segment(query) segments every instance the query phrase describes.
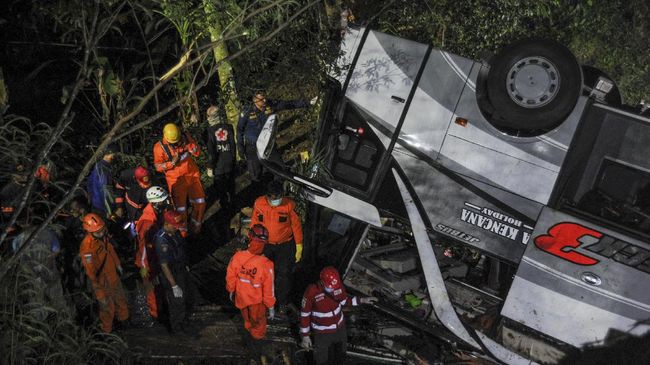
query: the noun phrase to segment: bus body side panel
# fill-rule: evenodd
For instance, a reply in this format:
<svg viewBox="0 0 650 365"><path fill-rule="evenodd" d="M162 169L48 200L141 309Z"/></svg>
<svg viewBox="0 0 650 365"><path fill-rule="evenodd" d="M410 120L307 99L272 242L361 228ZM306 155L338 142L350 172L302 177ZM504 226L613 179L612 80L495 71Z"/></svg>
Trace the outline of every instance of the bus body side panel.
<svg viewBox="0 0 650 365"><path fill-rule="evenodd" d="M545 207L540 216L503 307L502 315L574 346L582 346L589 343L603 340L612 328L632 334L642 334L649 330L650 326L638 323L650 318L650 274L634 264L629 255L635 254L650 261L650 245L646 243L561 212Z"/></svg>
<svg viewBox="0 0 650 365"><path fill-rule="evenodd" d="M370 31L363 45L361 52L351 76L345 95L348 100L373 118L378 127L382 129L382 134L390 139L395 131L398 122L406 104L407 99L427 50L427 45L402 39L375 31ZM385 143L386 139L384 137L381 142Z"/></svg>
<svg viewBox="0 0 650 365"><path fill-rule="evenodd" d="M357 28L348 28L345 35L342 40L341 45L341 55L337 58L336 67L330 74L332 76L343 85L345 81L361 41L363 33L365 32L365 28L355 29Z"/></svg>
<svg viewBox="0 0 650 365"><path fill-rule="evenodd" d="M536 137L514 137L498 131L484 118L477 103L475 83L481 66L477 63L473 69L455 112L455 116L466 119L468 124L451 123L440 154L439 163L457 173L535 201L543 204L547 204L567 151L585 107L586 98L580 98L574 110L558 128Z"/></svg>

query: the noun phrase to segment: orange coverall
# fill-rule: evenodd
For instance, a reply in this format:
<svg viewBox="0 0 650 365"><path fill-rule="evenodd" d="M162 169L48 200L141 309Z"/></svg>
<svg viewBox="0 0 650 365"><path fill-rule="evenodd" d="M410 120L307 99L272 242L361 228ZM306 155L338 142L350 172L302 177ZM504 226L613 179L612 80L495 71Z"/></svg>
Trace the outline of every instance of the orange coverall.
<svg viewBox="0 0 650 365"><path fill-rule="evenodd" d="M240 309L244 320L245 329L250 332L251 336L255 339L264 339L266 332L267 323L266 308L272 308L275 304L275 300L273 287L274 273L273 262L261 255L255 255L247 250L236 252L232 258L227 268L226 279L226 288L229 293L234 293L235 301L235 306Z"/></svg>
<svg viewBox="0 0 650 365"><path fill-rule="evenodd" d="M268 244L273 245L288 242L292 237L298 246L303 243L303 233L300 218L295 211L295 203L291 198L283 197L280 205L274 207L269 204L266 196L260 196L255 201L250 226L251 228L256 224L262 224L268 229L269 235Z"/></svg>
<svg viewBox="0 0 650 365"><path fill-rule="evenodd" d="M157 221L157 215L151 203L148 203L141 216L136 223L136 229L138 246L135 258L135 265L139 268L146 268L149 273L148 277L143 278L143 285L147 298L147 302L150 314L154 318L158 318L158 310L157 301L154 283L152 282L151 278L155 278L158 272L155 260L154 236L160 227Z"/></svg>
<svg viewBox="0 0 650 365"><path fill-rule="evenodd" d="M188 196L193 208L191 220L193 228L198 232L200 229L206 207L205 194L200 181L200 172L192 156L198 157L200 153L200 149L193 138L188 134L184 134L181 140L178 144L174 145L169 144L164 138L155 144L153 150L155 170L164 173L173 202L177 211L183 214L185 221L187 221L187 204ZM178 161L175 165L172 163L173 157L178 155L179 157ZM185 234L187 228L182 228L181 233Z"/></svg>
<svg viewBox="0 0 650 365"><path fill-rule="evenodd" d="M119 321L123 321L129 318L129 313L126 299L117 270L120 266L120 261L107 237L100 239L94 238L91 234L87 234L80 246L80 256L87 275L91 283L97 299L100 303L99 310L99 317L101 322L102 330L107 333L112 331L113 320L116 313Z"/></svg>

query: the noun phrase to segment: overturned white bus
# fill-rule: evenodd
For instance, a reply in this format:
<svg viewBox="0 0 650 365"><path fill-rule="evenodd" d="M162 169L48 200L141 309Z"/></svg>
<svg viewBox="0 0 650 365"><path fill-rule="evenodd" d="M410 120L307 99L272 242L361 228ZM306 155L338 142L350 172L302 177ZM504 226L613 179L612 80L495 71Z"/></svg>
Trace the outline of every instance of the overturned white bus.
<svg viewBox="0 0 650 365"><path fill-rule="evenodd" d="M345 36L340 67L345 70L326 92L315 150L323 153L329 178L318 182L307 176L297 176L264 159L273 146L275 119L270 118L258 142L258 153L267 167L302 187L312 201L320 205L310 211L311 232L317 237L310 248L321 262L338 264L351 288L383 298L377 308L434 335L445 342L487 358L508 364L557 363L569 349L604 341L613 331L636 336L647 333L650 314L650 119L623 105L615 83L598 70L580 65L565 47L547 40L522 40L481 61L474 61L422 44L367 29L352 30Z"/></svg>

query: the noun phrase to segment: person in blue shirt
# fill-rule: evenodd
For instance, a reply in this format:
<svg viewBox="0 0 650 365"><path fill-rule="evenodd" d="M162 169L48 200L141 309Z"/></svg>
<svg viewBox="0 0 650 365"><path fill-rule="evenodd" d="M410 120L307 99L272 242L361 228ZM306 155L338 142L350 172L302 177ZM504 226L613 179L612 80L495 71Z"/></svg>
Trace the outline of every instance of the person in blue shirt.
<svg viewBox="0 0 650 365"><path fill-rule="evenodd" d="M247 163L247 168L253 182L259 182L262 174L262 166L257 156L256 145L257 140L262 128L270 115L283 110L288 110L302 108L306 108L310 106L310 102L306 100L282 101L275 101L267 99L264 91L260 90L255 93L252 99L252 104L244 109L240 116L237 126L237 146L240 157L246 159ZM273 150L269 159L274 162L282 164L281 156L277 150Z"/></svg>
<svg viewBox="0 0 650 365"><path fill-rule="evenodd" d="M96 163L87 180L87 190L89 195L91 207L94 212L105 218L109 218L113 215L120 217L124 215L123 208L120 207L124 199L115 192L115 181L111 165L117 152L117 146L113 145L109 145L104 152L102 159Z"/></svg>

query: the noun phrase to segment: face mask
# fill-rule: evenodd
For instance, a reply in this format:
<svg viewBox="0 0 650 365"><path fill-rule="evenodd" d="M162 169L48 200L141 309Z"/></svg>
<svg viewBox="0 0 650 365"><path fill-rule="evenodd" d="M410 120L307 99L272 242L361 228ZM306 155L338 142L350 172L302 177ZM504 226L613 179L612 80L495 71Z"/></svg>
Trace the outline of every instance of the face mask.
<svg viewBox="0 0 650 365"><path fill-rule="evenodd" d="M281 204L282 200L282 198L277 198L279 199L271 199L269 200L269 204L274 207L279 206Z"/></svg>
<svg viewBox="0 0 650 365"><path fill-rule="evenodd" d="M330 294L334 291L334 290L335 289L331 288L324 287L325 292L326 292Z"/></svg>

